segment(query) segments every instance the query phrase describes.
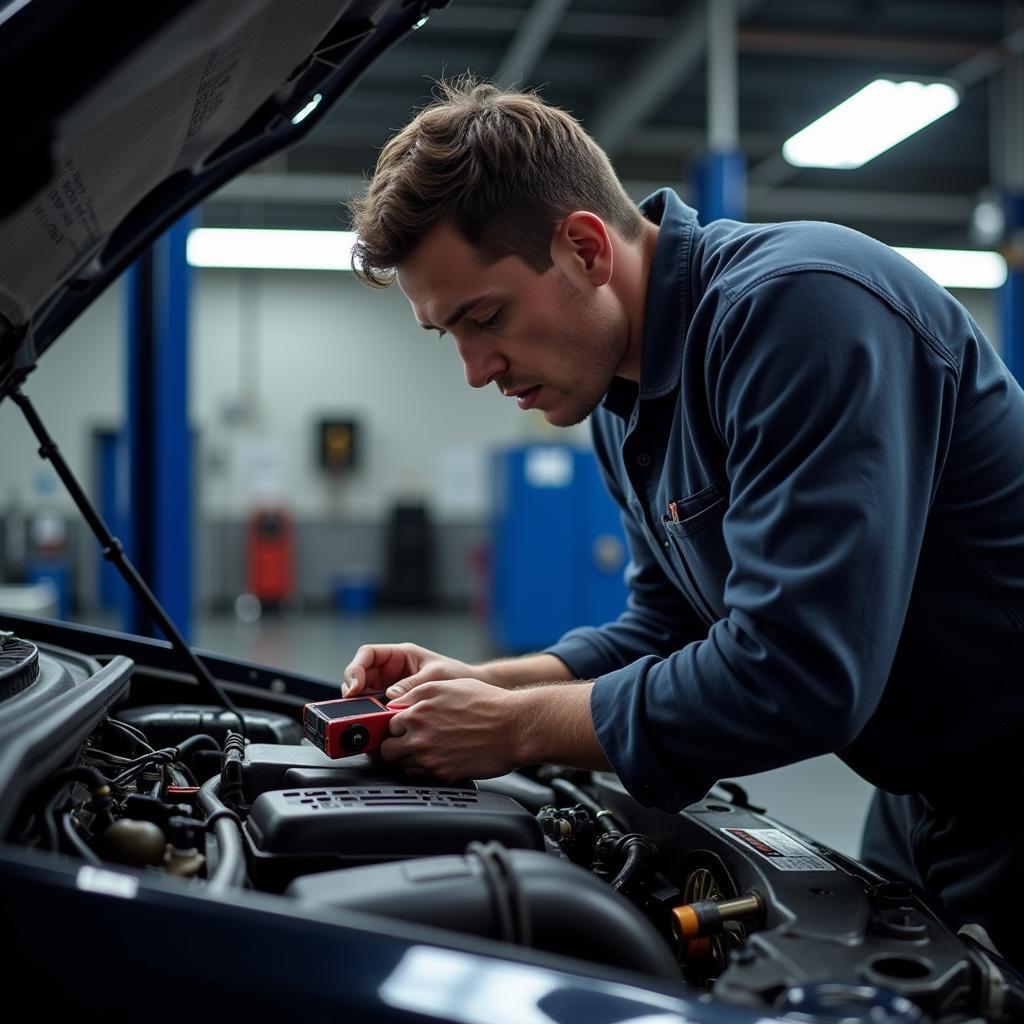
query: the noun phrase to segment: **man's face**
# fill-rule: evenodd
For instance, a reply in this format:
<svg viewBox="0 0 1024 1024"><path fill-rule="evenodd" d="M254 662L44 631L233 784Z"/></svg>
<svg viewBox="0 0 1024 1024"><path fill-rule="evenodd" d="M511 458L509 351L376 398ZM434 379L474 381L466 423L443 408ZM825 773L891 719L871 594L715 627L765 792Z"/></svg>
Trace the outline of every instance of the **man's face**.
<svg viewBox="0 0 1024 1024"><path fill-rule="evenodd" d="M515 255L484 265L475 249L445 222L432 229L398 270L397 280L421 326L451 335L464 365L468 384L480 388L493 381L504 395L514 398L522 409L539 408L552 425L569 426L581 422L598 406L627 352L628 332L620 309L606 288L594 287L567 256L540 274Z"/></svg>

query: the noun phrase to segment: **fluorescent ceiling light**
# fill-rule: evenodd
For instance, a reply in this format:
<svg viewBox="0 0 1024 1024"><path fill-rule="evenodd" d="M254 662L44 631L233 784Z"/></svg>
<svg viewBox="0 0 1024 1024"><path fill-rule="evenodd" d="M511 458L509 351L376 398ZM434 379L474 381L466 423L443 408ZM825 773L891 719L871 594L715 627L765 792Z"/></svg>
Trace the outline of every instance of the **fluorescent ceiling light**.
<svg viewBox="0 0 1024 1024"><path fill-rule="evenodd" d="M894 247L895 251L909 260L945 288L962 288L995 289L1003 285L1007 276L1006 260L998 253L986 251Z"/></svg>
<svg viewBox="0 0 1024 1024"><path fill-rule="evenodd" d="M186 251L188 264L198 267L351 271L351 252L356 236L354 232L342 231L200 228L189 232Z"/></svg>
<svg viewBox="0 0 1024 1024"><path fill-rule="evenodd" d="M189 232L186 251L188 263L196 267L248 269L279 269L351 271L351 248L356 240L355 232L296 230L200 228ZM953 288L998 288L1005 282L1007 274L1005 259L997 253L986 251L897 248L896 250L943 286Z"/></svg>
<svg viewBox="0 0 1024 1024"><path fill-rule="evenodd" d="M957 107L959 103L959 93L953 85L943 82L901 81L877 79L786 141L782 150L785 160L796 166L847 169L857 168Z"/></svg>

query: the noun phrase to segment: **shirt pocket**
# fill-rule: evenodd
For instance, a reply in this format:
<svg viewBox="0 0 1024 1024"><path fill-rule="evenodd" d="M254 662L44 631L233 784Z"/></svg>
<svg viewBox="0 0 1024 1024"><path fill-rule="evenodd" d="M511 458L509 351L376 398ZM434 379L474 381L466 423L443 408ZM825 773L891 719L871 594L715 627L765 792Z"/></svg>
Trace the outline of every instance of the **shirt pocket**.
<svg viewBox="0 0 1024 1024"><path fill-rule="evenodd" d="M678 521L669 514L663 515L663 524L668 540L668 552L684 591L700 614L711 624L727 615L724 597L725 581L731 566L731 560L725 544L722 521L728 505L727 494L721 484L714 483L702 490L675 502Z"/></svg>

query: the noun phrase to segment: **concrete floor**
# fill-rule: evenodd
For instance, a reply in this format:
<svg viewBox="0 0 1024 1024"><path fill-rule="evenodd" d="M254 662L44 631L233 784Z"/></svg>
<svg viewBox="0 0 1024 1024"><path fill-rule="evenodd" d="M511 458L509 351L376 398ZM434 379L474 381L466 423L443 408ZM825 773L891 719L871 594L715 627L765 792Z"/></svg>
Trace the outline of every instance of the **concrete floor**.
<svg viewBox="0 0 1024 1024"><path fill-rule="evenodd" d="M466 613L380 613L364 617L322 613L265 616L255 623L243 623L230 616L200 618L195 625L194 643L201 648L277 666L339 682L345 666L362 643L411 641L471 663L493 656L483 629ZM857 856L860 833L872 789L834 756L818 758L753 776L735 778L747 791L753 803L766 808L769 815L842 852Z"/></svg>

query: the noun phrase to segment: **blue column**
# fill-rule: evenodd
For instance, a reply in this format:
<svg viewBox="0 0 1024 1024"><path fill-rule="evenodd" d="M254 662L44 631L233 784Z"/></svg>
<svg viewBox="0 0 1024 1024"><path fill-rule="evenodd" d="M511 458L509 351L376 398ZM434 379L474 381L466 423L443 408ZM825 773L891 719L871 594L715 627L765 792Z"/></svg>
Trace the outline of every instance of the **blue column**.
<svg viewBox="0 0 1024 1024"><path fill-rule="evenodd" d="M157 597L187 640L191 634L193 574L192 567L193 476L188 415L188 331L190 300L190 272L185 255L186 240L193 221L187 216L167 231L129 270L126 281L127 343L127 377L124 490L125 515L121 519L126 549ZM129 594L122 615L126 630L152 636L156 627Z"/></svg>
<svg viewBox="0 0 1024 1024"><path fill-rule="evenodd" d="M1007 263L1007 280L1000 290L998 308L1004 361L1018 381L1024 385L1024 265L1020 251L1021 245L1018 239L1024 236L1024 192L1006 192L1003 199L1006 222L1006 236L1009 241Z"/></svg>
<svg viewBox="0 0 1024 1024"><path fill-rule="evenodd" d="M721 218L743 220L746 215L746 163L744 155L740 150L718 150L708 152L699 158L693 169L694 205L702 225Z"/></svg>
<svg viewBox="0 0 1024 1024"><path fill-rule="evenodd" d="M707 20L707 145L705 153L698 158L693 169L694 203L701 225L722 218L744 220L746 213L746 163L739 144L739 101L738 56L736 40L738 14L736 0L706 0Z"/></svg>

